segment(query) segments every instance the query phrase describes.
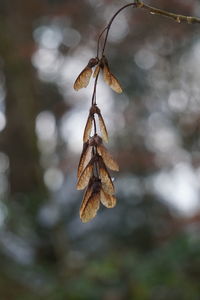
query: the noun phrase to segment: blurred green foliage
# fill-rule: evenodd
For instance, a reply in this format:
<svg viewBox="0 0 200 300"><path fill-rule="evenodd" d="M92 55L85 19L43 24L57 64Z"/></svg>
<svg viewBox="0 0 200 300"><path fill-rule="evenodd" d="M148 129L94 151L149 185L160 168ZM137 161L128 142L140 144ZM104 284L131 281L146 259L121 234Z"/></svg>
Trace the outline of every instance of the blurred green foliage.
<svg viewBox="0 0 200 300"><path fill-rule="evenodd" d="M190 299L198 299L200 291L199 283L200 269L200 260L199 256L200 248L200 240L193 241L186 235L179 235L169 242L145 254L140 253L131 249L127 249L121 248L107 253L103 253L85 260L82 264L74 268L72 263L71 267L66 267L61 275L58 268L51 269L46 265L36 266L34 269L30 268L18 269L13 272L24 273L27 278L26 280L27 286L31 285L28 278L32 274L34 281L41 281L38 287L33 290L26 291L23 287L17 286L18 294L13 290L7 287L6 280L1 279L1 289L5 294L5 299L25 299L29 300L36 299L115 299L135 299L142 300L155 299L164 300L169 298L174 300L179 299L189 300Z"/></svg>

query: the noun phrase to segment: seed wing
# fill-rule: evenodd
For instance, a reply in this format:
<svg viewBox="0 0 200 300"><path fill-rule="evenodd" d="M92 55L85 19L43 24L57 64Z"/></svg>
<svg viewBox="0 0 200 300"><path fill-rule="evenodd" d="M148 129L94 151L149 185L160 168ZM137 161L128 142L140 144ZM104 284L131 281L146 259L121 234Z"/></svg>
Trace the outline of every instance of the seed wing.
<svg viewBox="0 0 200 300"><path fill-rule="evenodd" d="M92 118L90 115L87 120L86 125L84 131L83 138L83 142L87 142L89 140L92 129Z"/></svg>
<svg viewBox="0 0 200 300"><path fill-rule="evenodd" d="M119 171L119 167L117 162L115 161L111 155L104 146L105 145L101 144L97 146L97 150L99 154L102 158L106 166L110 169L114 171Z"/></svg>
<svg viewBox="0 0 200 300"><path fill-rule="evenodd" d="M78 179L85 168L88 164L91 159L92 155L92 147L90 147L88 143L84 143L83 148L83 149L80 159L78 167L77 176Z"/></svg>
<svg viewBox="0 0 200 300"><path fill-rule="evenodd" d="M105 61L103 68L103 77L105 82L110 86L112 83L111 73L109 67L107 63Z"/></svg>
<svg viewBox="0 0 200 300"><path fill-rule="evenodd" d="M94 72L93 77L96 78L100 71L100 67L101 66L97 65Z"/></svg>
<svg viewBox="0 0 200 300"><path fill-rule="evenodd" d="M103 57L102 61L103 67L103 76L104 80L114 91L118 93L122 93L122 88L119 82L115 76L111 73L108 63L108 59L107 61L106 57Z"/></svg>
<svg viewBox="0 0 200 300"><path fill-rule="evenodd" d="M102 136L103 140L106 142L108 142L108 134L106 126L103 118L100 112L99 114L98 112L99 126Z"/></svg>
<svg viewBox="0 0 200 300"><path fill-rule="evenodd" d="M121 86L117 78L111 73L111 82L110 87L117 93L122 93L123 91Z"/></svg>
<svg viewBox="0 0 200 300"><path fill-rule="evenodd" d="M80 216L84 210L84 209L87 204L88 200L90 197L92 193L92 179L91 179L85 192L83 198L80 208Z"/></svg>
<svg viewBox="0 0 200 300"><path fill-rule="evenodd" d="M82 88L86 88L88 86L92 73L92 68L91 68L87 66L83 69L83 70L79 75L76 80L74 84L74 89L77 91Z"/></svg>
<svg viewBox="0 0 200 300"><path fill-rule="evenodd" d="M92 159L88 164L84 170L81 174L78 180L77 185L77 190L81 190L85 188L87 186L90 179L92 175L93 167Z"/></svg>
<svg viewBox="0 0 200 300"><path fill-rule="evenodd" d="M84 221L84 223L88 222L95 217L100 205L100 192L92 192L91 196L87 199L85 200L84 205L83 205L81 210L80 211L80 217L83 223Z"/></svg>
<svg viewBox="0 0 200 300"><path fill-rule="evenodd" d="M116 198L114 196L107 193L102 189L101 188L100 195L100 200L103 205L108 208L113 208L116 204Z"/></svg>
<svg viewBox="0 0 200 300"><path fill-rule="evenodd" d="M113 195L115 191L114 190L114 186L111 178L104 163L102 162L99 167L99 173L104 189L108 194Z"/></svg>

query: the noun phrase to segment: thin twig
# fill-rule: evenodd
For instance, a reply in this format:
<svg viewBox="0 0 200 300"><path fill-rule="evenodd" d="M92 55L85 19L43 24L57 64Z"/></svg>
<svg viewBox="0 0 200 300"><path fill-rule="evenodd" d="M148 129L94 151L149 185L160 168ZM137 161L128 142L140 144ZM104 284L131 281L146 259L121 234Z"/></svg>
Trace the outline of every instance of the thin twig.
<svg viewBox="0 0 200 300"><path fill-rule="evenodd" d="M94 130L94 135L98 134L97 133L97 129L95 117L93 114L93 118Z"/></svg>
<svg viewBox="0 0 200 300"><path fill-rule="evenodd" d="M96 105L96 93L97 85L99 74L99 72L98 72L96 77L95 80L94 84L94 88L93 92L91 105L94 106L92 105ZM94 114L93 116L94 132L95 136L97 133L97 129L96 122Z"/></svg>
<svg viewBox="0 0 200 300"><path fill-rule="evenodd" d="M135 8L142 8L147 10L153 15L160 15L165 17L170 18L174 20L179 23L184 23L191 24L200 23L200 18L191 16L187 16L173 13L160 9L150 6L139 0L135 0L135 2L134 3L130 3L120 8L113 16L110 20L108 24L103 30L100 34L98 38L97 47L97 58L99 55L100 41L103 34L106 30L106 33L102 49L102 57L104 54L107 42L109 32L112 24L114 20L119 13L126 8L130 6L132 6Z"/></svg>
<svg viewBox="0 0 200 300"><path fill-rule="evenodd" d="M96 105L96 91L97 85L99 74L99 73L98 71L96 78L95 77L94 88L92 98L92 103L90 104L95 105Z"/></svg>
<svg viewBox="0 0 200 300"><path fill-rule="evenodd" d="M186 23L191 24L200 23L200 18L191 16L187 16L173 13L160 9L153 7L150 6L141 1L137 1L136 7L138 8L142 8L147 10L153 15L159 15L167 17L172 19L179 23L183 22Z"/></svg>
<svg viewBox="0 0 200 300"><path fill-rule="evenodd" d="M120 8L113 16L106 27L105 27L103 31L100 35L102 35L102 34L107 28L106 35L104 41L103 47L102 50L102 56L103 56L105 49L107 41L108 36L110 29L111 26L114 20L121 11L128 7L132 6L137 7L137 4L135 3L130 3Z"/></svg>
<svg viewBox="0 0 200 300"><path fill-rule="evenodd" d="M99 54L100 44L100 40L103 34L106 30L108 27L109 26L106 26L99 35L97 43L97 53L96 57L99 58Z"/></svg>

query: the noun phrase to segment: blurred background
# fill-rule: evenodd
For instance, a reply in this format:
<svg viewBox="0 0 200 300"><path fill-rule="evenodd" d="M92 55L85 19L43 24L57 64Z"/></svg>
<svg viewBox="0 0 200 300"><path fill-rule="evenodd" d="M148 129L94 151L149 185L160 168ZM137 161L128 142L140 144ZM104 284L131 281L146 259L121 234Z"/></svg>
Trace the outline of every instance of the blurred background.
<svg viewBox="0 0 200 300"><path fill-rule="evenodd" d="M95 220L83 225L79 218L79 208L83 193L76 190L76 170L82 147L82 135L90 104L93 83L86 89L76 92L72 88L74 80L83 68L96 53L96 41L99 33L117 9L131 1L124 0L14 0L0 0L0 266L0 300L40 300L86 299L121 300L125 299L146 300L200 300L200 154L199 150L200 142L200 50L199 25L179 24L163 17L151 15L146 11L129 8L123 11L113 23L106 50L111 69L123 85L124 93L118 96L100 79L97 92L97 101L106 122L110 136L108 148L120 165L120 172L114 174L118 203L114 209L101 208ZM146 3L181 14L200 16L200 0L164 0L153 0Z"/></svg>

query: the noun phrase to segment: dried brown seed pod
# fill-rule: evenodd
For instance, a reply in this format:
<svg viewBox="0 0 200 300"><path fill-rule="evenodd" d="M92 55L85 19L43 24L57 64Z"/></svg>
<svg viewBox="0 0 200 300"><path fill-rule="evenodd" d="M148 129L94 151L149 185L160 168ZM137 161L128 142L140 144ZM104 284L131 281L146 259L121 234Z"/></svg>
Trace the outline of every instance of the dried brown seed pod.
<svg viewBox="0 0 200 300"><path fill-rule="evenodd" d="M111 77L111 73L107 63L104 62L103 69L103 77L105 82L110 86L112 83Z"/></svg>
<svg viewBox="0 0 200 300"><path fill-rule="evenodd" d="M102 187L106 193L110 195L114 195L115 193L114 186L112 183L112 187L110 184L108 185L104 183L102 183Z"/></svg>
<svg viewBox="0 0 200 300"><path fill-rule="evenodd" d="M81 174L85 168L88 164L92 157L92 148L93 147L89 146L89 142L87 142L83 144L83 148L80 159L77 172L77 177L79 178Z"/></svg>
<svg viewBox="0 0 200 300"><path fill-rule="evenodd" d="M74 84L74 89L77 91L82 88L86 88L88 86L92 73L92 69L88 67L85 67L81 73L79 75L76 80Z"/></svg>
<svg viewBox="0 0 200 300"><path fill-rule="evenodd" d="M102 138L98 135L96 134L89 139L89 144L92 148L92 146L96 146L97 148L97 146L102 144Z"/></svg>
<svg viewBox="0 0 200 300"><path fill-rule="evenodd" d="M83 138L83 142L87 142L90 137L90 136L92 129L92 125L93 117L89 115L89 117L88 117L84 131Z"/></svg>
<svg viewBox="0 0 200 300"><path fill-rule="evenodd" d="M96 78L100 71L100 67L101 66L97 65L94 72L93 77Z"/></svg>
<svg viewBox="0 0 200 300"><path fill-rule="evenodd" d="M116 77L112 74L109 67L108 62L105 56L103 56L102 60L103 76L104 80L114 91L118 93L122 93L122 88L119 82Z"/></svg>
<svg viewBox="0 0 200 300"><path fill-rule="evenodd" d="M106 142L108 142L108 134L107 130L103 117L102 117L100 109L96 106L98 105L92 105L92 107L90 109L90 113L88 119L94 117L94 114L97 114L98 116L99 122L99 126L102 136L103 140ZM86 127L88 127L90 126L86 124ZM86 142L86 139L85 140Z"/></svg>
<svg viewBox="0 0 200 300"><path fill-rule="evenodd" d="M94 180L94 178L92 177L89 182L86 190L84 194L82 202L80 208L80 214L81 216L82 212L84 209L87 203L89 198L90 198L91 195L93 190L92 191L92 187Z"/></svg>
<svg viewBox="0 0 200 300"><path fill-rule="evenodd" d="M90 115L94 115L95 113L98 114L100 113L100 110L96 104L95 104L91 106L90 111Z"/></svg>
<svg viewBox="0 0 200 300"><path fill-rule="evenodd" d="M105 192L103 188L102 188L100 192L100 200L103 205L108 208L113 208L116 204L116 200L115 196L109 194Z"/></svg>
<svg viewBox="0 0 200 300"><path fill-rule="evenodd" d="M81 174L78 180L77 185L77 190L81 190L85 188L88 184L90 179L91 179L93 170L93 165L95 161L95 157L92 157L90 161Z"/></svg>
<svg viewBox="0 0 200 300"><path fill-rule="evenodd" d="M106 126L103 118L100 112L98 115L99 122L99 126L102 136L103 140L106 142L108 142L108 134Z"/></svg>
<svg viewBox="0 0 200 300"><path fill-rule="evenodd" d="M100 144L97 146L97 150L99 154L99 156L100 154L106 166L110 169L114 171L119 171L119 167L117 162L112 158L111 154L107 151L106 147L102 144Z"/></svg>
<svg viewBox="0 0 200 300"><path fill-rule="evenodd" d="M97 58L94 58L90 59L87 65L78 76L74 84L74 89L77 91L82 88L86 88L88 86L92 73L92 68L96 65L97 65L99 60Z"/></svg>
<svg viewBox="0 0 200 300"><path fill-rule="evenodd" d="M99 157L99 175L104 189L108 194L113 195L115 192L113 183L109 173L101 157Z"/></svg>
<svg viewBox="0 0 200 300"><path fill-rule="evenodd" d="M84 195L84 196L80 209L80 217L82 221L83 222L87 222L89 221L96 216L97 210L99 209L100 203L100 197L101 185L101 181L98 179L93 177L90 181L87 189Z"/></svg>
<svg viewBox="0 0 200 300"><path fill-rule="evenodd" d="M80 218L84 223L88 222L95 217L98 210L100 206L100 192L92 192L91 196L90 196L85 205L81 210L80 213Z"/></svg>
<svg viewBox="0 0 200 300"><path fill-rule="evenodd" d="M123 91L121 86L117 78L112 74L111 75L111 83L110 87L117 93L122 93Z"/></svg>
<svg viewBox="0 0 200 300"><path fill-rule="evenodd" d="M97 57L95 58L91 58L89 61L87 66L91 68L92 68L98 64L99 63L99 59Z"/></svg>

